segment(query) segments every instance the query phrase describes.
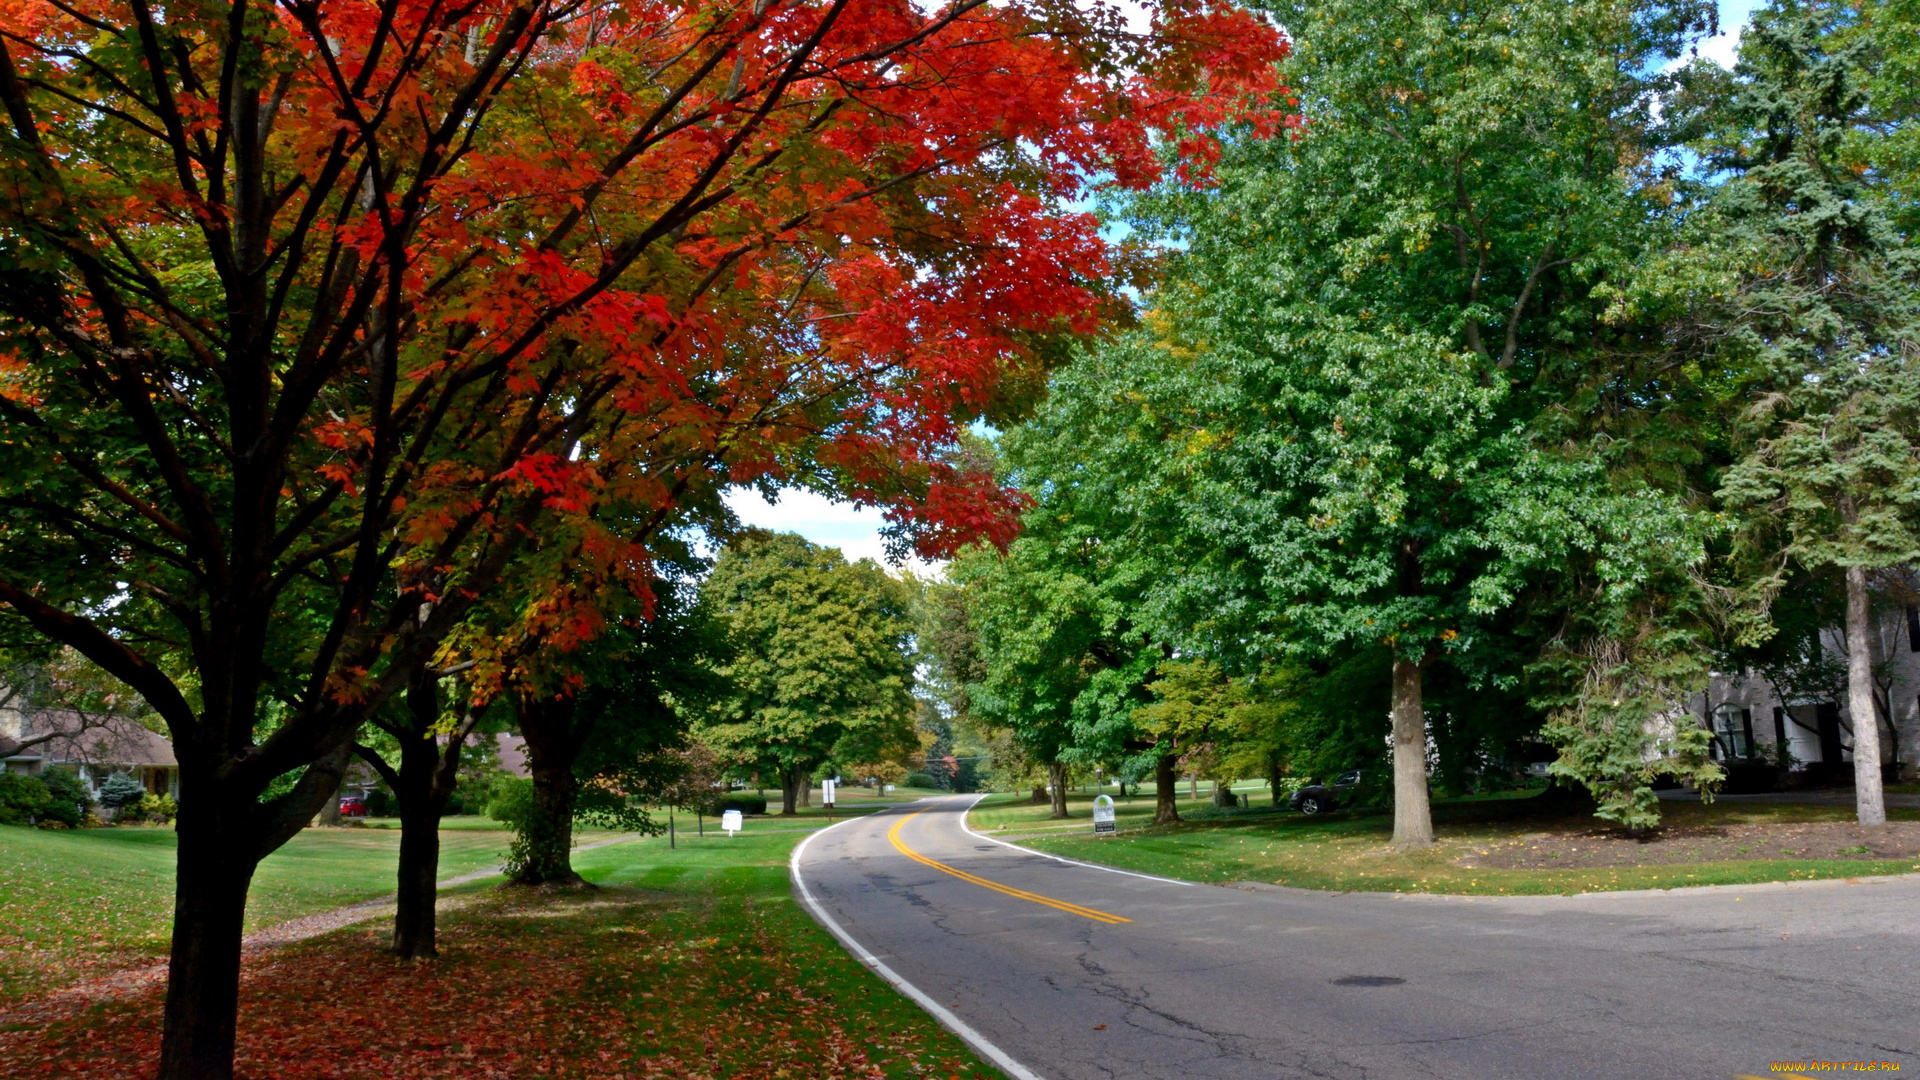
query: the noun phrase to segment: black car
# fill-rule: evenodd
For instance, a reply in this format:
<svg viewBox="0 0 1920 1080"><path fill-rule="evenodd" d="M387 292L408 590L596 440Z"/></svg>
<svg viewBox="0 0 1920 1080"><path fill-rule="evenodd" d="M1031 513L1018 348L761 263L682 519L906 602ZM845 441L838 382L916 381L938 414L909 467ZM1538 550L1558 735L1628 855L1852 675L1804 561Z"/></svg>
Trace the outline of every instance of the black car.
<svg viewBox="0 0 1920 1080"><path fill-rule="evenodd" d="M1314 815L1339 808L1343 800L1362 784L1364 773L1360 770L1351 770L1341 774L1330 784L1310 784L1300 789L1291 796L1290 807L1305 814Z"/></svg>

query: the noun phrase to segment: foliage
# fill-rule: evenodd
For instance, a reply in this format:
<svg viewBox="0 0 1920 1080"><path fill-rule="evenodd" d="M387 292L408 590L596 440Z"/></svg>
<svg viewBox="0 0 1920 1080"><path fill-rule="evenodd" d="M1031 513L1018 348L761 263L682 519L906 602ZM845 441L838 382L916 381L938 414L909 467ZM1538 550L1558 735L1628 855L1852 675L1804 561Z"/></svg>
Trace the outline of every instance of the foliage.
<svg viewBox="0 0 1920 1080"><path fill-rule="evenodd" d="M532 814L533 783L530 779L509 775L503 777L494 787L485 809L488 817L518 831Z"/></svg>
<svg viewBox="0 0 1920 1080"><path fill-rule="evenodd" d="M250 866L296 833L335 788L356 729L430 665L455 630L510 582L535 597L510 620L554 647L598 632L597 597L647 596L656 540L694 514L724 525L723 488L792 478L890 508L900 535L933 551L1009 530L1012 499L948 460L959 428L999 403L1001 375L1040 367L1045 338L1100 321L1107 247L1070 201L1099 177L1138 187L1159 177L1158 134L1200 173L1221 126L1278 130L1280 36L1245 12L1206 0L1168 4L1148 35L1119 35L1113 12L1064 4L796 5L647 0L615 8L551 0L512 5L270 5L251 1L163 10L132 0L9 4L1 14L0 255L0 602L44 637L73 647L145 698L172 732L187 783L181 820L182 941L234 934ZM181 951L163 1076L225 1077L237 952L229 943Z"/></svg>
<svg viewBox="0 0 1920 1080"><path fill-rule="evenodd" d="M1728 295L1701 298L1702 316L1726 327L1711 343L1720 364L1752 373L1743 429L1746 454L1726 475L1719 495L1746 525L1743 541L1777 566L1885 568L1920 558L1920 255L1909 247L1844 151L1863 119L1867 57L1861 41L1839 32L1855 13L1842 4L1783 2L1758 12L1707 146L1731 177L1698 222L1703 254L1733 269ZM1779 577L1760 577L1758 588L1777 590Z"/></svg>
<svg viewBox="0 0 1920 1080"><path fill-rule="evenodd" d="M46 785L40 778L10 771L0 772L0 825L27 825L45 813L53 798Z"/></svg>
<svg viewBox="0 0 1920 1080"><path fill-rule="evenodd" d="M924 772L908 772L904 778L903 783L905 787L935 790L939 790L941 786L933 776Z"/></svg>
<svg viewBox="0 0 1920 1080"><path fill-rule="evenodd" d="M1627 647L1612 639L1591 645L1592 652L1579 667L1588 683L1551 715L1541 736L1560 748L1560 755L1548 768L1552 775L1578 782L1592 793L1598 805L1595 815L1634 832L1645 832L1660 823L1660 808L1651 783L1663 774L1698 787L1709 800L1725 773L1707 757L1712 735L1677 705L1701 673L1688 655L1667 671L1626 660Z"/></svg>
<svg viewBox="0 0 1920 1080"><path fill-rule="evenodd" d="M29 817L44 823L52 822L71 827L82 824L88 808L95 802L87 785L72 771L61 767L52 767L33 777L7 773L0 777L0 824L24 824Z"/></svg>
<svg viewBox="0 0 1920 1080"><path fill-rule="evenodd" d="M761 795L735 792L720 796L713 805L713 811L716 815L728 810L738 810L746 815L765 815L768 806L767 799Z"/></svg>
<svg viewBox="0 0 1920 1080"><path fill-rule="evenodd" d="M723 550L701 592L701 603L729 635L735 654L715 669L726 687L706 709L698 736L732 765L782 775L790 792L827 762L850 765L903 752L912 746L914 662L910 597L905 585L868 560L849 565L836 549L818 547L798 536L747 529Z"/></svg>
<svg viewBox="0 0 1920 1080"><path fill-rule="evenodd" d="M99 800L102 805L116 809L130 803L137 803L146 793L144 785L131 774L123 772L113 772L100 785Z"/></svg>
<svg viewBox="0 0 1920 1080"><path fill-rule="evenodd" d="M136 820L165 825L173 823L178 814L178 802L168 793L150 793L145 795L136 803L122 809L123 816L131 809Z"/></svg>

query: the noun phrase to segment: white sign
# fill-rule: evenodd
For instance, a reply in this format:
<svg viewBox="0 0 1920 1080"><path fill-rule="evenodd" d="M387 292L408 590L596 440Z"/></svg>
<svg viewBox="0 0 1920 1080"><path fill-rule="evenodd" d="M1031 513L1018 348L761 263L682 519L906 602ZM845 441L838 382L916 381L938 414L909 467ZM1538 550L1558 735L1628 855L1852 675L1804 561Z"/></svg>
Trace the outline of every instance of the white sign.
<svg viewBox="0 0 1920 1080"><path fill-rule="evenodd" d="M823 803L829 807L833 806L835 799L835 793L838 783L837 779L823 779L822 784Z"/></svg>
<svg viewBox="0 0 1920 1080"><path fill-rule="evenodd" d="M723 811L722 818L722 828L726 831L730 838L743 828L743 812L738 809L728 809Z"/></svg>
<svg viewBox="0 0 1920 1080"><path fill-rule="evenodd" d="M1112 797L1103 794L1096 797L1093 808L1094 833L1112 833L1116 831L1114 802Z"/></svg>

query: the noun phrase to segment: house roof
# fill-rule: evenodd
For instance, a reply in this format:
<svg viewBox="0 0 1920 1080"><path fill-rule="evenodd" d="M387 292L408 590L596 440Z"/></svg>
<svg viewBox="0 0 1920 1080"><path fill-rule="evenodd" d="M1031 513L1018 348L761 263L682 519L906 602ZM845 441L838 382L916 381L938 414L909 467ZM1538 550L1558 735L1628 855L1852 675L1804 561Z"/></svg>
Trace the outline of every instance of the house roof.
<svg viewBox="0 0 1920 1080"><path fill-rule="evenodd" d="M177 767L178 763L169 740L130 718L65 710L36 710L24 712L20 738L0 737L0 758L43 760L51 763L120 766ZM23 745L39 735L54 732L52 739L30 745Z"/></svg>
<svg viewBox="0 0 1920 1080"><path fill-rule="evenodd" d="M522 778L531 776L524 739L520 736L502 732L494 735L500 768L511 775Z"/></svg>

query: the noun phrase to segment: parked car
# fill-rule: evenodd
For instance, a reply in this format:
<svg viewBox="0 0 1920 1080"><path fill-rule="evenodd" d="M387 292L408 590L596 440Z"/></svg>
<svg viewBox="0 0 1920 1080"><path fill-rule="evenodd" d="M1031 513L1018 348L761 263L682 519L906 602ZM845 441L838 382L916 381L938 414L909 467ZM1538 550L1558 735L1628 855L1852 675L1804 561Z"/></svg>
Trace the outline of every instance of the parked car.
<svg viewBox="0 0 1920 1080"><path fill-rule="evenodd" d="M367 806L361 798L353 796L341 797L340 804L340 813L342 817L350 817L363 818L367 816L368 812Z"/></svg>
<svg viewBox="0 0 1920 1080"><path fill-rule="evenodd" d="M1290 801L1291 808L1308 815L1314 815L1339 808L1363 782L1364 774L1362 770L1351 770L1341 774L1330 784L1316 783L1307 785L1295 792Z"/></svg>

